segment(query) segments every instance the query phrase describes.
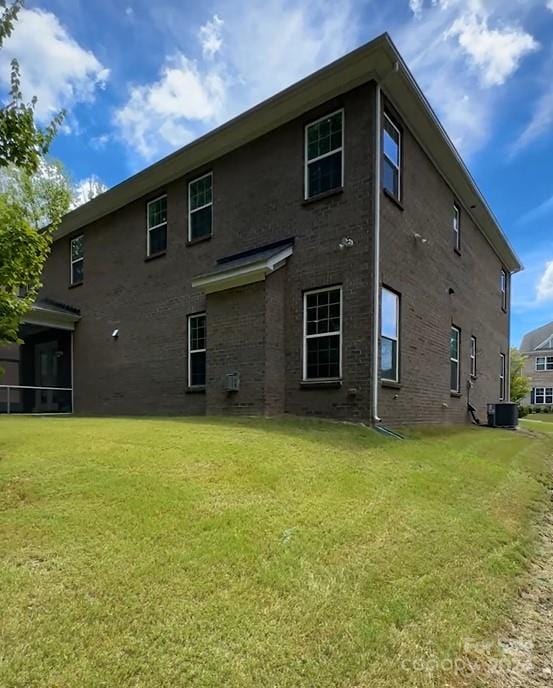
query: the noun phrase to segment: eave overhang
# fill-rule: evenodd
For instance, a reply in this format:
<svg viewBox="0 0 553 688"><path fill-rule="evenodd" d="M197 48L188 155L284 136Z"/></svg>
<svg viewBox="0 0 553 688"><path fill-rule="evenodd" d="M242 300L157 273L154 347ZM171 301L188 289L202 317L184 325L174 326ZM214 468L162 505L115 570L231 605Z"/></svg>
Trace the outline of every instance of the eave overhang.
<svg viewBox="0 0 553 688"><path fill-rule="evenodd" d="M521 268L520 262L454 146L388 35L384 34L311 75L203 136L66 215L54 238L62 238L193 171L286 123L300 116L307 111L364 83L374 80L381 82L384 92L451 188L453 193L479 228L508 271L517 273Z"/></svg>
<svg viewBox="0 0 553 688"><path fill-rule="evenodd" d="M293 246L290 245L276 251L271 255L259 259L253 258L250 262L237 264L231 262L219 266L212 272L199 275L192 280L192 286L207 294L218 292L258 282L263 281L272 273L284 266L287 260L293 254Z"/></svg>
<svg viewBox="0 0 553 688"><path fill-rule="evenodd" d="M40 326L50 328L67 330L71 331L75 330L75 324L79 321L81 316L76 313L68 311L64 311L59 309L52 309L42 305L35 303L27 314L22 318L22 323Z"/></svg>

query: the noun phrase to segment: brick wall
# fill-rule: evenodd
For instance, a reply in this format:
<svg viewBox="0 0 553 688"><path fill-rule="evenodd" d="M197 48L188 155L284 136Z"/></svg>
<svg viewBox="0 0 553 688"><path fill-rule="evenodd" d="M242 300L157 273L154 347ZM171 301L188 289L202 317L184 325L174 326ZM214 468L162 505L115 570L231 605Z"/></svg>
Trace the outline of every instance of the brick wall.
<svg viewBox="0 0 553 688"><path fill-rule="evenodd" d="M532 352L524 354L526 357L524 368L524 374L528 376L531 380L531 388L540 387L553 387L553 371L536 371L536 358L539 356L553 356L553 351L546 352ZM522 404L529 405L531 402L531 396L530 394L523 400Z"/></svg>

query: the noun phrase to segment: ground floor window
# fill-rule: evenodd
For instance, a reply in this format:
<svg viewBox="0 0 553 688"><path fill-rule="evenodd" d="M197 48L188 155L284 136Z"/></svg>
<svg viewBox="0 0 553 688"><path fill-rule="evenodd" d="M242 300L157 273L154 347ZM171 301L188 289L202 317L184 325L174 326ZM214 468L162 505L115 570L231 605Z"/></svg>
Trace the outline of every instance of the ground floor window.
<svg viewBox="0 0 553 688"><path fill-rule="evenodd" d="M450 390L455 393L460 393L460 341L461 333L460 329L452 325L450 335Z"/></svg>
<svg viewBox="0 0 553 688"><path fill-rule="evenodd" d="M342 291L341 286L314 290L304 293L304 336L303 359L303 380L314 380L337 379L341 377L342 302Z"/></svg>
<svg viewBox="0 0 553 688"><path fill-rule="evenodd" d="M553 404L553 387L548 388L534 388L533 393L534 400L533 403L538 404Z"/></svg>
<svg viewBox="0 0 553 688"><path fill-rule="evenodd" d="M204 387L206 383L206 313L200 313L188 316L188 387Z"/></svg>
<svg viewBox="0 0 553 688"><path fill-rule="evenodd" d="M381 342L380 361L381 375L382 379L395 382L399 382L399 310L400 306L399 295L387 288L383 287L381 291Z"/></svg>
<svg viewBox="0 0 553 688"><path fill-rule="evenodd" d="M500 371L499 380L500 392L499 397L500 395L500 401L504 401L506 396L505 392L506 374L506 358L505 354L501 353L500 356Z"/></svg>

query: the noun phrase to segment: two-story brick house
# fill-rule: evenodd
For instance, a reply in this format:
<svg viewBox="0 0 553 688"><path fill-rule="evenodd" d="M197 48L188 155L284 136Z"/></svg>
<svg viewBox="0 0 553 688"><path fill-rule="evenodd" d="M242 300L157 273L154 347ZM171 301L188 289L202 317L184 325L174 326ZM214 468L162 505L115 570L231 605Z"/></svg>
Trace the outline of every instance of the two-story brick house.
<svg viewBox="0 0 553 688"><path fill-rule="evenodd" d="M540 407L546 406L553 407L553 321L523 335L520 350L525 357L524 374L531 379L531 390L529 395L523 400L522 404Z"/></svg>
<svg viewBox="0 0 553 688"><path fill-rule="evenodd" d="M64 393L53 390L21 392L20 408L73 410L85 414L134 414L293 413L399 424L467 421L469 402L484 417L486 403L508 398L509 301L510 274L520 269L519 262L459 156L387 34L383 35L188 145L65 216L46 267L41 298L23 325L19 370L20 384L69 388Z"/></svg>

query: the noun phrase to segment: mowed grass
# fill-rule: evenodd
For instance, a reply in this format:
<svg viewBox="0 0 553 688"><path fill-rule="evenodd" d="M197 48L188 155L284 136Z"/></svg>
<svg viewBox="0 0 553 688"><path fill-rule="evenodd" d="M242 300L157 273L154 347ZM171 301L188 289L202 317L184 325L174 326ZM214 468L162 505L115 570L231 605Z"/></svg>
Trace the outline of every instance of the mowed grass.
<svg viewBox="0 0 553 688"><path fill-rule="evenodd" d="M484 639L493 634L509 610L533 545L532 527L545 503L553 442L545 436L472 428L413 432L405 442L386 439L365 428L313 421L171 419L1 418L0 431L0 684L3 688L136 687L358 687L445 686L449 662L461 652L464 641Z"/></svg>
<svg viewBox="0 0 553 688"><path fill-rule="evenodd" d="M540 413L536 414L531 414L522 419L521 420L521 425L529 429L540 431L546 433L553 433L553 413Z"/></svg>

